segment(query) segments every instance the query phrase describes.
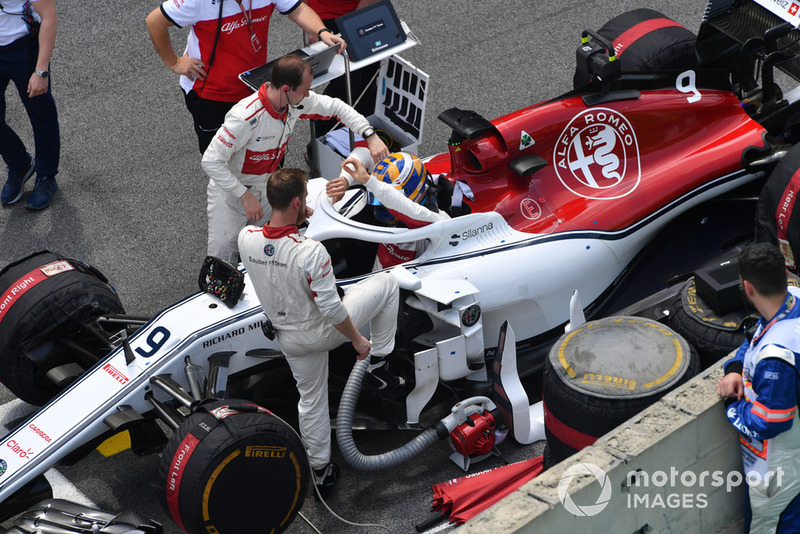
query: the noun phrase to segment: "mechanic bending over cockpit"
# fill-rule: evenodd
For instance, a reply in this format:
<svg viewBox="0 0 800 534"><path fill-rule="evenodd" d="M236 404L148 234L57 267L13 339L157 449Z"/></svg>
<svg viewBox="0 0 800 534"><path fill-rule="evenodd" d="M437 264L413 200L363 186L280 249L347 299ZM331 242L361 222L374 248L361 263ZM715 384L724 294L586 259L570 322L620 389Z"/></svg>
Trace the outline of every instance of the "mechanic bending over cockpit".
<svg viewBox="0 0 800 534"><path fill-rule="evenodd" d="M343 163L340 177L329 182L326 188L327 195L332 198L334 203L339 201L354 181L366 186L370 204L374 206L374 216L388 226L397 226L402 224L411 229L451 218L448 214L437 207L437 187L422 163L415 155L401 152L392 154L375 164L372 175L367 169L373 165L369 151L361 146L352 151L349 157ZM378 249L373 271L387 268L414 259L427 248L427 239L414 242L400 243L381 243Z"/></svg>

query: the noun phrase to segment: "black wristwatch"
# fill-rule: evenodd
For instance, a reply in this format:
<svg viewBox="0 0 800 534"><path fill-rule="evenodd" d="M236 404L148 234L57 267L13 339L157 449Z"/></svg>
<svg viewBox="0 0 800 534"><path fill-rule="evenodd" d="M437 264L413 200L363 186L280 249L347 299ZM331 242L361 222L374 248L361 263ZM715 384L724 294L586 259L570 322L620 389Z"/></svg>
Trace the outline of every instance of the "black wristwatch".
<svg viewBox="0 0 800 534"><path fill-rule="evenodd" d="M333 34L333 31L326 27L322 27L317 33L319 39L321 40L321 34L324 32L329 32Z"/></svg>
<svg viewBox="0 0 800 534"><path fill-rule="evenodd" d="M362 133L362 138L366 139L367 138L375 134L376 133L374 129L370 125L369 127L365 129Z"/></svg>
<svg viewBox="0 0 800 534"><path fill-rule="evenodd" d="M49 71L47 70L35 70L34 73L39 76L43 78L48 78L49 76Z"/></svg>

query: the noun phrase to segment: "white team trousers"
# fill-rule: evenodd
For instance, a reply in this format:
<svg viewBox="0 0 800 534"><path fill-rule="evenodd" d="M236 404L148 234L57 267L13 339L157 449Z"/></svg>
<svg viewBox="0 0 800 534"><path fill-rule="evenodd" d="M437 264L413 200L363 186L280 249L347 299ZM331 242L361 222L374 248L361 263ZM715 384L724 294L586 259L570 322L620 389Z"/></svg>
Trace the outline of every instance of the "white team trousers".
<svg viewBox="0 0 800 534"><path fill-rule="evenodd" d="M348 341L334 326L328 326L322 338L310 341L304 331L278 330L278 338L283 352L295 378L300 396L298 406L300 432L307 449L311 466L315 469L321 469L331 461L331 432L328 397L328 351ZM369 323L370 329L371 354L381 356L389 354L394 348L394 339L397 322L399 295L396 277L383 271L347 289L342 300L352 321L360 329Z"/></svg>
<svg viewBox="0 0 800 534"><path fill-rule="evenodd" d="M238 264L238 234L247 225L248 221L241 199L220 188L213 179L210 179L207 189L208 241L207 254L221 259L233 265ZM253 225L262 226L271 218L272 210L267 200L266 189L254 186L248 189L261 204L264 215L259 221L252 221Z"/></svg>

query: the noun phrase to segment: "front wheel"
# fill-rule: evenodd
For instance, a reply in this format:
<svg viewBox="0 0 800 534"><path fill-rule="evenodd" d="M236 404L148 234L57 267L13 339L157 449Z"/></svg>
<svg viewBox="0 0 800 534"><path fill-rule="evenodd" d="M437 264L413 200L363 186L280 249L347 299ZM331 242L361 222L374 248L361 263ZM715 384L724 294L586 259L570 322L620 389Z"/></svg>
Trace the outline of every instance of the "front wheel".
<svg viewBox="0 0 800 534"><path fill-rule="evenodd" d="M65 258L49 251L41 251L6 266L0 273L0 381L19 398L34 405L41 405L47 402L70 382L108 353L115 346L110 340L113 331L123 328L104 318L107 314L124 314L124 309L115 290L99 271L79 261Z"/></svg>

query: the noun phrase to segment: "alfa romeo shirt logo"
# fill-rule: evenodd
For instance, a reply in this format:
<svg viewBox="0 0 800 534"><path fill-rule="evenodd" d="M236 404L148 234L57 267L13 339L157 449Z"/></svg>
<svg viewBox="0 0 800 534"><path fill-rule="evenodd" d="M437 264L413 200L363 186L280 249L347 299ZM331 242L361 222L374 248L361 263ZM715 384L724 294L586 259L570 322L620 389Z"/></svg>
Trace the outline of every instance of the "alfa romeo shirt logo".
<svg viewBox="0 0 800 534"><path fill-rule="evenodd" d="M593 108L584 111L575 116L560 135L554 149L554 158L557 175L564 186L575 194L585 198L600 199L614 199L624 197L636 189L641 177L638 143L632 126L622 114L608 108Z"/></svg>
<svg viewBox="0 0 800 534"><path fill-rule="evenodd" d="M264 248L264 253L268 256L272 256L275 252L275 247L271 244L267 244Z"/></svg>

